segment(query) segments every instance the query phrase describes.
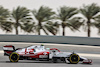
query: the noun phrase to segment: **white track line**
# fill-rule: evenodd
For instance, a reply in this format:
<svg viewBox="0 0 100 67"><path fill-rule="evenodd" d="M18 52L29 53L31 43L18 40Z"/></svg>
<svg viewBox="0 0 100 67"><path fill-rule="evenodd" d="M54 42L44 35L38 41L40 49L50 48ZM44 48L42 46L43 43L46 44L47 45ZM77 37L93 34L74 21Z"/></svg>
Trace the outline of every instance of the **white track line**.
<svg viewBox="0 0 100 67"><path fill-rule="evenodd" d="M95 57L98 58L96 57L100 58L100 54L89 54L81 53L77 53L81 56L91 57Z"/></svg>
<svg viewBox="0 0 100 67"><path fill-rule="evenodd" d="M45 44L43 45L48 45L61 46L66 46L75 47L79 47L92 48L100 48L99 46L93 46L81 45L77 45L65 44Z"/></svg>
<svg viewBox="0 0 100 67"><path fill-rule="evenodd" d="M94 46L88 45L90 46L86 45L80 45L68 44L60 44L48 43L30 43L18 42L0 42L0 44L11 44L11 45L15 44L15 45L19 44L24 45L24 44L35 45L42 45L40 44L49 45L59 46L63 46L76 47L80 47L93 48L100 48L100 46Z"/></svg>
<svg viewBox="0 0 100 67"><path fill-rule="evenodd" d="M1 49L0 53L4 53L3 49L2 51Z"/></svg>

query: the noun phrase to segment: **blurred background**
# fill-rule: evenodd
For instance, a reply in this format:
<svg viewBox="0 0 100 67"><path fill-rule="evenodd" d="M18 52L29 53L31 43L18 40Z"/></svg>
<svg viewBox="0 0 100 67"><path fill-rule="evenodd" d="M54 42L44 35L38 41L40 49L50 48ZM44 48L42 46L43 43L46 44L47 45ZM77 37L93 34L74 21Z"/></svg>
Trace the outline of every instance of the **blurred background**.
<svg viewBox="0 0 100 67"><path fill-rule="evenodd" d="M0 34L13 34L20 35L47 35L68 36L72 36L89 37L100 37L100 0L66 0L32 0L0 0Z"/></svg>

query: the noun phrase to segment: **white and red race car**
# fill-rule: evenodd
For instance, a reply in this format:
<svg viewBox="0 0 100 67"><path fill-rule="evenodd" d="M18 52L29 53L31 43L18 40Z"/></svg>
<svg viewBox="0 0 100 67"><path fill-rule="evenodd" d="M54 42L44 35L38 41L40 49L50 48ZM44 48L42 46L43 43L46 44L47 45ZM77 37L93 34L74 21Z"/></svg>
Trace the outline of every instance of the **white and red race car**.
<svg viewBox="0 0 100 67"><path fill-rule="evenodd" d="M52 62L57 62L58 59L60 59L60 60L65 62L68 63L76 64L80 62L90 64L92 63L92 60L79 56L77 53L71 52L62 52L56 48L50 48L52 49L48 48L46 48L46 50L44 45L36 46L29 46L25 48L20 48L14 49L16 48L12 45L5 45L7 46L3 46L4 54L4 56L9 56L9 60L12 62L18 62L18 60L25 60L23 59L31 60L40 59L44 60L45 59L49 61L50 60L52 60Z"/></svg>

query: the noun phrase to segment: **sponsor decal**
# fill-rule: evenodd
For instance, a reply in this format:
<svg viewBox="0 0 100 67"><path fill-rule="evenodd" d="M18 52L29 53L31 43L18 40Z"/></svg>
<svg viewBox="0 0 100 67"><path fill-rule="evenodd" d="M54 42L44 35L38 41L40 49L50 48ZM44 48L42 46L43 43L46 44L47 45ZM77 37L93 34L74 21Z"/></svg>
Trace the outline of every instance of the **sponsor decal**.
<svg viewBox="0 0 100 67"><path fill-rule="evenodd" d="M11 47L3 47L3 50L13 50L13 48Z"/></svg>
<svg viewBox="0 0 100 67"><path fill-rule="evenodd" d="M47 53L45 52L42 54L47 55Z"/></svg>

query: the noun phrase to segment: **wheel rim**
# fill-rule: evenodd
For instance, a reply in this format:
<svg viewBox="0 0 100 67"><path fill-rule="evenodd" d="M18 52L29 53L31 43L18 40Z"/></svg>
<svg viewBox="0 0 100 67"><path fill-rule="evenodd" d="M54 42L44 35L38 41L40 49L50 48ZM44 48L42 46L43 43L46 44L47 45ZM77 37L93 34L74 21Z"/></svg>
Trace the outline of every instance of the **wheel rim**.
<svg viewBox="0 0 100 67"><path fill-rule="evenodd" d="M13 54L11 57L12 60L15 61L17 60L18 56L17 54Z"/></svg>
<svg viewBox="0 0 100 67"><path fill-rule="evenodd" d="M16 53L12 53L9 58L11 62L17 62L19 59L19 55Z"/></svg>
<svg viewBox="0 0 100 67"><path fill-rule="evenodd" d="M80 59L78 55L74 54L73 53L70 57L70 63L78 63Z"/></svg>
<svg viewBox="0 0 100 67"><path fill-rule="evenodd" d="M71 59L73 62L77 62L78 61L78 57L75 55L74 54L71 58Z"/></svg>

